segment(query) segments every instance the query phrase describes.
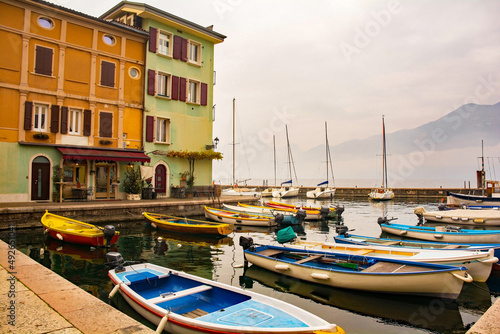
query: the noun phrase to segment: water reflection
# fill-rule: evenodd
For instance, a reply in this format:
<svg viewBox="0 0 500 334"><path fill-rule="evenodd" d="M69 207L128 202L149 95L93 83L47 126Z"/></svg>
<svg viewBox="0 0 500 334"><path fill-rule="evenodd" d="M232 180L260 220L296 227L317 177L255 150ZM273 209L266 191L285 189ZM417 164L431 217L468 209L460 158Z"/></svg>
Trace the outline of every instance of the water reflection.
<svg viewBox="0 0 500 334"><path fill-rule="evenodd" d="M364 315L381 318L388 322L397 322L444 333L451 332L464 329L459 309L456 303L435 298L425 298L369 293L344 289L338 289L298 280L266 270L253 265L246 270L244 275L264 285L286 293L292 293L312 300L316 302L344 309Z"/></svg>

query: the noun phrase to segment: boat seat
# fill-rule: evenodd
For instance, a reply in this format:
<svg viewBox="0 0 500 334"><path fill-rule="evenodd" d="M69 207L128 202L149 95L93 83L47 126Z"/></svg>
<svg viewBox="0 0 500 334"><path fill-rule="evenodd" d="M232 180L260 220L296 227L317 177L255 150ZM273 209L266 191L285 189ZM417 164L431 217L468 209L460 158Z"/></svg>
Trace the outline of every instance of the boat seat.
<svg viewBox="0 0 500 334"><path fill-rule="evenodd" d="M296 261L295 264L300 264L315 260L320 258L324 256L320 254L321 255L315 255L305 258L301 260Z"/></svg>
<svg viewBox="0 0 500 334"><path fill-rule="evenodd" d="M258 253L259 254L264 256L268 256L270 257L284 252L280 250L270 249L266 249Z"/></svg>
<svg viewBox="0 0 500 334"><path fill-rule="evenodd" d="M179 298L190 295L208 290L209 290L213 287L206 285L202 285L200 286L199 286L188 289L173 293L164 293L157 297L151 298L147 300L149 303L158 304L167 301Z"/></svg>
<svg viewBox="0 0 500 334"><path fill-rule="evenodd" d="M364 250L366 249L363 249L353 252L355 255L364 255L374 252L374 250L372 249Z"/></svg>
<svg viewBox="0 0 500 334"><path fill-rule="evenodd" d="M395 245L400 243L400 241L386 241L388 242L383 242L380 244L387 245Z"/></svg>

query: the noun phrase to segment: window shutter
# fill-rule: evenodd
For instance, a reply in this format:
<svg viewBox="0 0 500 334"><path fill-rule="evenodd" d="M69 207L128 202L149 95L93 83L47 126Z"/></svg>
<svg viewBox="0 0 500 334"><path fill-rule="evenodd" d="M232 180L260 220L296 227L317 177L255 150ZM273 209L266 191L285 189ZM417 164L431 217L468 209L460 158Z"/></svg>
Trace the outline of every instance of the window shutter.
<svg viewBox="0 0 500 334"><path fill-rule="evenodd" d="M29 101L26 101L25 104L25 109L24 126L24 130L31 130L32 128L33 107L33 103Z"/></svg>
<svg viewBox="0 0 500 334"><path fill-rule="evenodd" d="M172 100L178 100L179 98L179 77L175 76L172 76Z"/></svg>
<svg viewBox="0 0 500 334"><path fill-rule="evenodd" d="M154 117L152 116L147 116L146 119L146 142L153 142L154 140Z"/></svg>
<svg viewBox="0 0 500 334"><path fill-rule="evenodd" d="M182 46L182 37L175 35L174 34L174 39L173 58L176 59L181 59L182 51L181 52Z"/></svg>
<svg viewBox="0 0 500 334"><path fill-rule="evenodd" d="M185 102L186 100L186 78L180 77L179 84L179 100Z"/></svg>
<svg viewBox="0 0 500 334"><path fill-rule="evenodd" d="M208 94L208 85L205 83L201 83L201 105L206 106L207 104Z"/></svg>
<svg viewBox="0 0 500 334"><path fill-rule="evenodd" d="M86 136L90 136L91 132L91 121L92 115L91 110L85 109L84 112L84 123L83 134ZM67 130L67 126L66 124L66 128ZM67 116L66 117L67 119Z"/></svg>
<svg viewBox="0 0 500 334"><path fill-rule="evenodd" d="M151 27L149 29L149 51L155 53L156 53L157 49L157 29L152 27Z"/></svg>
<svg viewBox="0 0 500 334"><path fill-rule="evenodd" d="M149 69L148 72L148 86L147 91L148 95L155 95L155 82L156 72L153 70Z"/></svg>
<svg viewBox="0 0 500 334"><path fill-rule="evenodd" d="M110 62L105 61L101 61L101 85L110 87L114 87L115 73L115 64Z"/></svg>
<svg viewBox="0 0 500 334"><path fill-rule="evenodd" d="M181 60L185 62L187 62L188 57L187 56L187 40L183 38L182 37L181 44Z"/></svg>
<svg viewBox="0 0 500 334"><path fill-rule="evenodd" d="M36 73L50 76L51 74L52 76L52 63L53 51L52 49L43 47L38 45L36 48L35 72Z"/></svg>
<svg viewBox="0 0 500 334"><path fill-rule="evenodd" d="M51 126L50 131L53 133L57 133L59 130L59 113L60 107L57 105L52 105L51 108L51 118L50 122Z"/></svg>
<svg viewBox="0 0 500 334"><path fill-rule="evenodd" d="M101 112L99 116L100 117L99 136L102 137L111 138L112 136L112 113L105 112Z"/></svg>
<svg viewBox="0 0 500 334"><path fill-rule="evenodd" d="M68 130L68 107L64 106L62 107L61 108L61 123L60 130L61 134L67 134Z"/></svg>

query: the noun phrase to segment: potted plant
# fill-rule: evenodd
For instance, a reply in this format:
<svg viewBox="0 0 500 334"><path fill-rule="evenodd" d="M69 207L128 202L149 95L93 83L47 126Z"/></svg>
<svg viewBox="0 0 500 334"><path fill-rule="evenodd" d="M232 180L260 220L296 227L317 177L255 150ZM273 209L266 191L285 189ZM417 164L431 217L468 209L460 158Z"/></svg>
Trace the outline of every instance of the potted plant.
<svg viewBox="0 0 500 334"><path fill-rule="evenodd" d="M124 189L127 194L127 200L141 200L141 194L142 188L140 171L139 168L129 168L125 174L125 179L123 183Z"/></svg>
<svg viewBox="0 0 500 334"><path fill-rule="evenodd" d="M195 176L191 174L190 173L187 177L186 182L186 191L189 197L192 197L193 195L193 188L194 184Z"/></svg>
<svg viewBox="0 0 500 334"><path fill-rule="evenodd" d="M42 132L33 134L33 138L38 139L48 139L49 137L49 135L45 133L40 133Z"/></svg>

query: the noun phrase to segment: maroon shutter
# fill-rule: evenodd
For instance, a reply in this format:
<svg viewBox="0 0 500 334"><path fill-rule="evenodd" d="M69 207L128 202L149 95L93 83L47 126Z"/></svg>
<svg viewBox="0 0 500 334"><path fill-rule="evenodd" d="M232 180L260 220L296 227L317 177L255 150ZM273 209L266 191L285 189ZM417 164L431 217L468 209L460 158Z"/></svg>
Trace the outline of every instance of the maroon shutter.
<svg viewBox="0 0 500 334"><path fill-rule="evenodd" d="M179 100L185 102L186 100L186 78L180 77L179 84Z"/></svg>
<svg viewBox="0 0 500 334"><path fill-rule="evenodd" d="M179 98L179 77L175 76L172 76L172 99L174 100L178 100Z"/></svg>
<svg viewBox="0 0 500 334"><path fill-rule="evenodd" d="M105 112L101 112L99 116L100 117L99 130L99 136L102 137L111 138L112 136L112 113Z"/></svg>
<svg viewBox="0 0 500 334"><path fill-rule="evenodd" d="M110 87L114 87L115 73L115 64L110 62L105 61L101 61L101 85Z"/></svg>
<svg viewBox="0 0 500 334"><path fill-rule="evenodd" d="M155 82L156 72L153 70L149 69L148 72L148 86L147 91L148 95L155 95Z"/></svg>
<svg viewBox="0 0 500 334"><path fill-rule="evenodd" d="M52 105L51 108L51 116L50 125L51 123L50 131L53 133L57 133L59 130L59 113L60 107L57 105Z"/></svg>
<svg viewBox="0 0 500 334"><path fill-rule="evenodd" d="M62 107L61 108L61 123L60 130L61 134L67 134L68 132L68 107L64 106Z"/></svg>
<svg viewBox="0 0 500 334"><path fill-rule="evenodd" d="M52 65L53 51L52 49L43 47L38 45L36 48L35 71L35 73L46 75L52 75Z"/></svg>
<svg viewBox="0 0 500 334"><path fill-rule="evenodd" d="M154 117L152 116L147 116L146 119L146 142L153 142L154 140Z"/></svg>
<svg viewBox="0 0 500 334"><path fill-rule="evenodd" d="M205 83L201 83L201 105L206 106L207 104L208 94L208 85Z"/></svg>
<svg viewBox="0 0 500 334"><path fill-rule="evenodd" d="M156 53L157 49L157 29L150 27L149 32L149 51L155 53Z"/></svg>
<svg viewBox="0 0 500 334"><path fill-rule="evenodd" d="M24 126L24 130L31 130L32 128L33 108L33 103L29 101L26 101L25 104L25 109Z"/></svg>
<svg viewBox="0 0 500 334"><path fill-rule="evenodd" d="M92 116L91 110L85 109L84 112L84 123L83 134L86 136L90 136L91 132L91 120Z"/></svg>
<svg viewBox="0 0 500 334"><path fill-rule="evenodd" d="M181 59L182 51L181 52L182 46L182 37L175 35L174 34L174 38L173 58L176 59Z"/></svg>
<svg viewBox="0 0 500 334"><path fill-rule="evenodd" d="M181 60L187 62L188 58L187 53L187 40L183 38L182 37L181 44Z"/></svg>

